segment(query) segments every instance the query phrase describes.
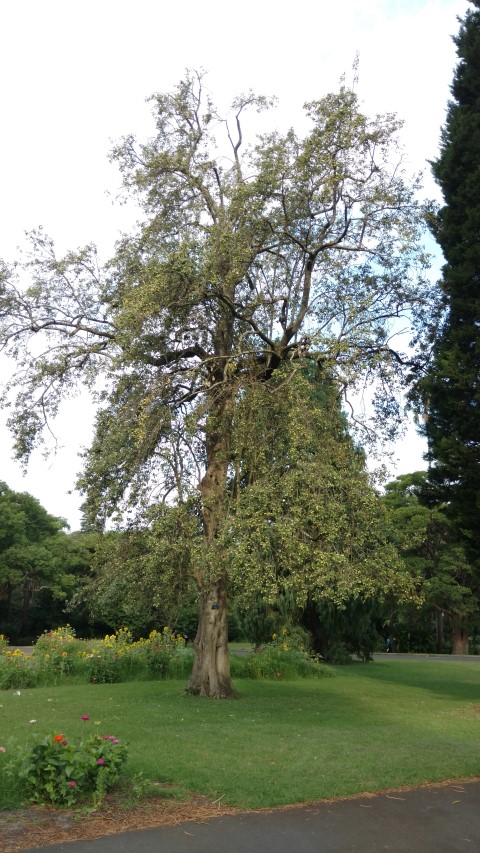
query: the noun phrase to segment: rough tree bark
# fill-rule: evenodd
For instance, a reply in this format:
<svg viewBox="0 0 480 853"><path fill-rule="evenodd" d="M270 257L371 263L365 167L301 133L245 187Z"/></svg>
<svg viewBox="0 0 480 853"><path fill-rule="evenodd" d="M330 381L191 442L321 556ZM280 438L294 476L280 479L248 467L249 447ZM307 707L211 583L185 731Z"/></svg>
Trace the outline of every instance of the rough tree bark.
<svg viewBox="0 0 480 853"><path fill-rule="evenodd" d="M454 624L452 630L452 638L453 642L452 653L455 655L469 655L469 640L467 620L465 616L459 616L454 620Z"/></svg>
<svg viewBox="0 0 480 853"><path fill-rule="evenodd" d="M205 585L201 583L198 610L198 627L194 643L195 657L188 689L192 694L214 698L235 698L237 694L231 682L228 642L228 619L227 574L221 555L215 548L215 542L225 518L225 497L228 471L232 402L231 394L217 393L212 398L212 404L206 428L206 472L199 485L202 501L203 518L206 548L212 552L212 566L218 570L218 577Z"/></svg>
<svg viewBox="0 0 480 853"><path fill-rule="evenodd" d="M227 586L227 581L225 573L220 580L214 584L200 596L198 611L199 618L197 632L194 644L195 652L195 659L188 690L194 695L207 696L211 698L235 698L237 695L231 683L230 662L228 647Z"/></svg>

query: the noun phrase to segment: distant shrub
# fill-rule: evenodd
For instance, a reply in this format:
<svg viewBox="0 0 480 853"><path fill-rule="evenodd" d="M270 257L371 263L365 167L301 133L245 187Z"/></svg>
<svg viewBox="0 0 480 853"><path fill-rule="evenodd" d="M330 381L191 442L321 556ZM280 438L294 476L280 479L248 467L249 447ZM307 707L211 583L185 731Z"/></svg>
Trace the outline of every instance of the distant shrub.
<svg viewBox="0 0 480 853"><path fill-rule="evenodd" d="M37 686L39 678L39 674L37 669L27 655L17 649L13 652L7 651L0 656L0 689L6 690L11 689L23 689Z"/></svg>
<svg viewBox="0 0 480 853"><path fill-rule="evenodd" d="M328 651L328 662L335 665L343 665L350 664L352 660L351 654L344 643L340 641L337 641L332 643Z"/></svg>
<svg viewBox="0 0 480 853"><path fill-rule="evenodd" d="M329 677L334 674L328 667L324 665L319 657L311 654L302 647L292 648L288 631L284 627L279 635L274 634L270 643L264 645L248 656L231 655L231 668L232 676L238 678L295 680L301 678L312 678Z"/></svg>

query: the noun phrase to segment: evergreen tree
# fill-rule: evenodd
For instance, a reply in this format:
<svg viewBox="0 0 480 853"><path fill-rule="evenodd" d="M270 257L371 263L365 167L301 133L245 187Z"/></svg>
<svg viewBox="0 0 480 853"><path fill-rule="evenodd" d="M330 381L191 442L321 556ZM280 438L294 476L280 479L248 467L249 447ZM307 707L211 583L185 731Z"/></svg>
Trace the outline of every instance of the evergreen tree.
<svg viewBox="0 0 480 853"><path fill-rule="evenodd" d="M433 361L426 379L421 384L421 392L427 413L426 432L429 441L430 479L433 489L433 499L448 503L459 532L465 536L477 557L480 549L480 528L478 521L480 504L480 165L480 0L471 0L474 9L468 11L455 38L459 60L451 89L452 97L442 133L440 155L432 165L435 178L442 191L445 203L432 222L432 231L443 252L446 261L441 282L445 318L434 340Z"/></svg>

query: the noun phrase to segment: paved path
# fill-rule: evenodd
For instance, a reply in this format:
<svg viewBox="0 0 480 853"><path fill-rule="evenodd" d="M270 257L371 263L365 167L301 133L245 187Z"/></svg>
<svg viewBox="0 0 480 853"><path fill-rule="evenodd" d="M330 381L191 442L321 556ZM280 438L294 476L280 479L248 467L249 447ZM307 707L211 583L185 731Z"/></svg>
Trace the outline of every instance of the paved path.
<svg viewBox="0 0 480 853"><path fill-rule="evenodd" d="M433 662L442 661L459 662L457 661L476 663L480 663L480 655L457 655L447 654L425 653L373 653L374 660L396 660L425 661L431 661Z"/></svg>
<svg viewBox="0 0 480 853"><path fill-rule="evenodd" d="M170 853L376 853L383 850L392 853L463 853L480 850L480 780L405 791L397 791L342 801L323 801L305 807L215 818L205 823L190 822L175 826L124 833L92 840L50 845L42 848L30 848L26 853L40 850L44 853Z"/></svg>

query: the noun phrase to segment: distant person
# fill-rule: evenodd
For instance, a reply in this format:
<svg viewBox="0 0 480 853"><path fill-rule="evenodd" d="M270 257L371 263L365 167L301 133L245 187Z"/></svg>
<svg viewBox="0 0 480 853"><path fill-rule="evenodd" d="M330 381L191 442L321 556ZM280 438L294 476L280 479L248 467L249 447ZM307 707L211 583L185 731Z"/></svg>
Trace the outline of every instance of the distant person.
<svg viewBox="0 0 480 853"><path fill-rule="evenodd" d="M387 638L386 641L386 651L387 653L391 653L393 652L393 648L392 641L390 638Z"/></svg>

